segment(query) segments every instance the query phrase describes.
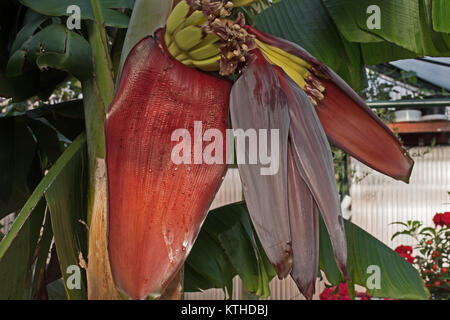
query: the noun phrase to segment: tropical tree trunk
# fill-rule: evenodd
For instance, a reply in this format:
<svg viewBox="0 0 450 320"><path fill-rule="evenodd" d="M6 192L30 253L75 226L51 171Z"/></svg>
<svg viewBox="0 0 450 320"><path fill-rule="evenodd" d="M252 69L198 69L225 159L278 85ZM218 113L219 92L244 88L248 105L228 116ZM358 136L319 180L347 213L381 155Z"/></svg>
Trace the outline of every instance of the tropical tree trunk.
<svg viewBox="0 0 450 320"><path fill-rule="evenodd" d="M107 196L106 181L104 124L105 113L114 96L114 81L113 70L105 31L98 0L90 0L96 21L88 23L88 29L89 41L91 45L94 65L94 73L93 78L83 84L83 92L85 111L86 127L89 161L88 219L90 227L89 238L89 247L87 275L88 281L88 299L120 299L120 295L115 288L110 269L107 248Z"/></svg>
<svg viewBox="0 0 450 320"><path fill-rule="evenodd" d="M95 197L92 211L93 213L90 226L89 253L88 260L89 262L87 272L88 294L88 299L93 300L98 299L107 300L122 299L114 284L111 272L107 248L107 213L105 204L107 199L106 170L104 159L97 159L95 169L95 186L94 186L96 197Z"/></svg>

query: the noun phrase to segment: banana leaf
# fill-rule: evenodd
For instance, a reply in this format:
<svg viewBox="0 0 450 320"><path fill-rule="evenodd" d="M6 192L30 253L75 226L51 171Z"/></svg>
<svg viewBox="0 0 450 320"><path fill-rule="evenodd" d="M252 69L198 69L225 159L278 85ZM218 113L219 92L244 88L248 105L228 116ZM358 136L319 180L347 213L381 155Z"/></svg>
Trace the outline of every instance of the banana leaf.
<svg viewBox="0 0 450 320"><path fill-rule="evenodd" d="M41 0L37 1L33 0L19 0L20 3L42 14L50 16L68 16L72 13L67 10L69 6L76 5L80 8L81 18L84 19L94 20L94 14L91 5L91 0L79 0L75 2L72 0ZM97 0L101 8L101 12L107 26L122 28L126 28L130 18L125 14L114 9L128 9L133 8L134 0Z"/></svg>
<svg viewBox="0 0 450 320"><path fill-rule="evenodd" d="M259 243L253 228L241 228L236 226L245 222L252 226L247 209L244 202L238 202L212 210L208 215L200 234L188 258L185 273L185 281L186 291L197 291L220 287L220 283L231 282L232 278L237 275L243 280L246 287L251 292L266 298L270 293L268 286L275 273ZM380 271L379 278L380 288L368 288L368 292L371 296L401 299L429 299L429 293L415 268L393 250L351 222L344 219L348 251L347 265L349 274L354 284L370 287L372 272L369 266L378 266ZM319 268L325 273L328 282L334 285L345 282L335 263L330 238L322 218L320 218L319 227L320 233L319 248ZM203 268L203 261L208 259L215 261L221 260L221 264L211 262L209 268ZM206 241L214 241L216 245L210 246ZM266 288L260 291L254 288ZM226 266L221 269L219 265ZM257 287L252 285L258 283Z"/></svg>

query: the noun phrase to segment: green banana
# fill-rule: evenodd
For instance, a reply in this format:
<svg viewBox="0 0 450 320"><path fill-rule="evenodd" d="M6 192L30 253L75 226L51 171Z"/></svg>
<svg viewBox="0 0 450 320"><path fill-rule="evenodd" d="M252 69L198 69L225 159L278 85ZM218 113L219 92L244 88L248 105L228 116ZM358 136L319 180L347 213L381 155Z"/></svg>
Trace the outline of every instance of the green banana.
<svg viewBox="0 0 450 320"><path fill-rule="evenodd" d="M309 69L311 68L311 65L304 60L281 49L277 47L266 44L257 39L255 40L257 44L257 45L265 51L283 56L289 60L293 62L292 63L303 67Z"/></svg>
<svg viewBox="0 0 450 320"><path fill-rule="evenodd" d="M190 8L189 4L185 1L180 1L175 7L172 11L167 20L166 25L166 34L172 35L181 24L185 21L188 14L190 10Z"/></svg>
<svg viewBox="0 0 450 320"><path fill-rule="evenodd" d="M207 34L206 37L203 38L200 43L195 46L190 50L193 50L198 49L205 46L218 42L221 39L215 34Z"/></svg>
<svg viewBox="0 0 450 320"><path fill-rule="evenodd" d="M182 52L178 47L176 43L174 42L173 42L167 47L169 52L172 56L173 57L175 57L181 54Z"/></svg>
<svg viewBox="0 0 450 320"><path fill-rule="evenodd" d="M203 31L200 27L191 25L178 31L175 35L174 39L179 49L183 50L184 51L188 51L200 43L204 37Z"/></svg>
<svg viewBox="0 0 450 320"><path fill-rule="evenodd" d="M188 54L191 58L197 60L201 60L209 58L220 54L219 47L220 46L214 43L213 43L202 47L195 49L189 51Z"/></svg>
<svg viewBox="0 0 450 320"><path fill-rule="evenodd" d="M192 25L200 25L206 22L206 18L202 11L196 10L186 19L183 25L183 27L186 27Z"/></svg>
<svg viewBox="0 0 450 320"><path fill-rule="evenodd" d="M214 71L218 70L220 63L220 56L218 55L211 58L200 60L190 60L193 66L194 66L204 71Z"/></svg>
<svg viewBox="0 0 450 320"><path fill-rule="evenodd" d="M293 68L291 64L287 64L279 60L273 56L272 55L268 55L265 51L262 51L264 55L269 62L274 65L277 65L282 68L285 73L293 80L303 89L306 87L306 83L305 79L298 71Z"/></svg>

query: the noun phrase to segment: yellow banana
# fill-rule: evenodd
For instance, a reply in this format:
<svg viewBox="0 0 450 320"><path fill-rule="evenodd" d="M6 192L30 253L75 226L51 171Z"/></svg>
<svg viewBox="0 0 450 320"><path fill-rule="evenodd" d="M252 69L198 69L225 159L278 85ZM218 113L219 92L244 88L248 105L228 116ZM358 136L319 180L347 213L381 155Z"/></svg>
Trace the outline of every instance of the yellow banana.
<svg viewBox="0 0 450 320"><path fill-rule="evenodd" d="M185 21L190 9L190 7L188 3L187 2L183 0L178 3L172 11L167 20L166 27L166 32L170 35L172 35L179 26Z"/></svg>
<svg viewBox="0 0 450 320"><path fill-rule="evenodd" d="M266 44L257 39L255 40L258 46L259 47L268 52L281 55L292 61L293 63L304 67L305 68L310 69L311 65L309 64L304 60L281 49L277 47Z"/></svg>
<svg viewBox="0 0 450 320"><path fill-rule="evenodd" d="M280 61L272 55L268 55L264 50L263 53L266 58L269 62L282 68L285 73L293 80L303 89L305 88L306 84L305 78L296 70L292 68L292 64L287 64Z"/></svg>
<svg viewBox="0 0 450 320"><path fill-rule="evenodd" d="M200 43L203 37L203 31L200 27L192 25L182 29L175 34L175 41L180 49L184 51L188 51Z"/></svg>
<svg viewBox="0 0 450 320"><path fill-rule="evenodd" d="M270 59L273 63L274 64L278 65L281 67L286 66L294 70L299 73L302 77L306 79L311 73L309 70L304 67L294 63L290 60L281 55L277 54L274 52L270 52L263 50L262 50L264 55Z"/></svg>
<svg viewBox="0 0 450 320"><path fill-rule="evenodd" d="M209 58L220 54L219 47L217 44L213 43L202 47L195 49L189 51L188 53L191 58L197 60L201 60Z"/></svg>

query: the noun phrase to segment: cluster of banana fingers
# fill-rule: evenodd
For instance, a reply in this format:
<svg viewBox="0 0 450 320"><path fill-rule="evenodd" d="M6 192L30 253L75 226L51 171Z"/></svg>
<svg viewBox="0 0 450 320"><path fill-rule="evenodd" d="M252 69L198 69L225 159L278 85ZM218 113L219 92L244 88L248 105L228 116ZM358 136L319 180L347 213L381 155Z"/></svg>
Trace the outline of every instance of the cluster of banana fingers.
<svg viewBox="0 0 450 320"><path fill-rule="evenodd" d="M201 26L207 22L207 18L201 10L192 10L189 4L185 1L180 1L174 8L167 21L165 37L165 42L169 52L176 59L186 65L198 68L204 71L215 71L219 69L220 59L220 46L219 42L220 38L215 34L206 34L204 30Z"/></svg>

